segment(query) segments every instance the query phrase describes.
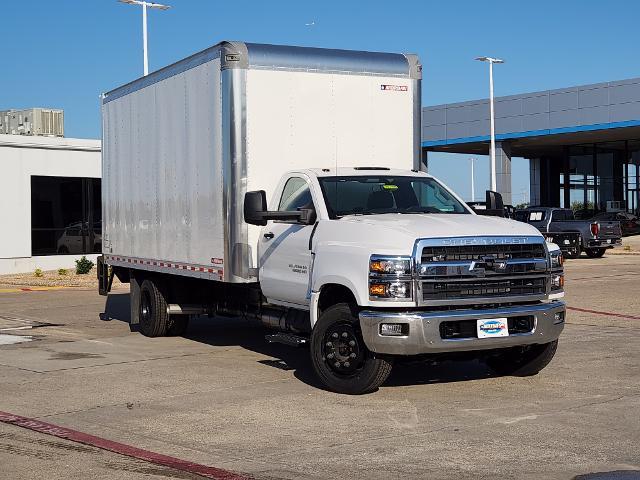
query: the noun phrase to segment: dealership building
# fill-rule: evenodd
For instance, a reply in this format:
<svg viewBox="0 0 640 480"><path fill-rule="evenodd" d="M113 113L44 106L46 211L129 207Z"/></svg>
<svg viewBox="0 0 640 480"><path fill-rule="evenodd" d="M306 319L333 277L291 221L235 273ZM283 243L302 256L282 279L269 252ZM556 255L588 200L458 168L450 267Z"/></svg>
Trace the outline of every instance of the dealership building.
<svg viewBox="0 0 640 480"><path fill-rule="evenodd" d="M511 203L511 157L524 157L530 161L530 205L537 205L627 211L637 214L640 207L640 78L543 91L495 98L496 152L496 166L497 188L507 203ZM424 156L427 160L430 152L446 152L473 155L489 155L490 141L489 100L481 100L424 107L422 117L422 144Z"/></svg>
<svg viewBox="0 0 640 480"><path fill-rule="evenodd" d="M36 267L45 270L74 267L74 261L84 254L94 260L101 248L101 223L100 188L101 166L100 141L66 138L52 134L45 136L21 133L17 134L0 134L0 223L3 227L0 237L0 274L35 271ZM26 125L32 114L39 114L36 109L20 120L20 127L32 127ZM40 127L34 123L34 129Z"/></svg>

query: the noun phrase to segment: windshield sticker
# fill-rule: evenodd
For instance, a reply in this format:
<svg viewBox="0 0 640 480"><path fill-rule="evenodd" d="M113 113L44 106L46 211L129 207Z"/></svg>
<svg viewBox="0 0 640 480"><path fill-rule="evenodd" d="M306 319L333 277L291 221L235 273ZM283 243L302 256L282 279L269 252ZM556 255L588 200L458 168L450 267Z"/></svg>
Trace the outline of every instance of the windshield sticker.
<svg viewBox="0 0 640 480"><path fill-rule="evenodd" d="M399 186L391 184L386 184L381 187L385 190L397 190Z"/></svg>

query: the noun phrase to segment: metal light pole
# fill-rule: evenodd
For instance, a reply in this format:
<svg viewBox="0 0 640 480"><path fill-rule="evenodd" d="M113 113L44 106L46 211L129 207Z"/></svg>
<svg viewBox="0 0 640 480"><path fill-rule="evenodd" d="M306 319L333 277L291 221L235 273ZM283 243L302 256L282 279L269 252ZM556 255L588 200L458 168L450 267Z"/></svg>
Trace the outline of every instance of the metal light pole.
<svg viewBox="0 0 640 480"><path fill-rule="evenodd" d="M475 203L475 196L474 175L474 166L475 158L471 157L470 159L471 167L471 201Z"/></svg>
<svg viewBox="0 0 640 480"><path fill-rule="evenodd" d="M490 168L491 190L496 191L497 187L496 170L495 143L495 125L494 102L493 71L493 63L504 63L503 59L482 56L484 57L477 57L476 60L490 63L489 64L489 77L490 99L490 134L491 146L490 157L491 159L490 164Z"/></svg>
<svg viewBox="0 0 640 480"><path fill-rule="evenodd" d="M157 3L140 0L118 0L122 3L133 5L141 5L143 14L142 16L143 26L143 58L144 66L143 68L144 76L148 75L148 58L147 35L147 7L162 10L166 10L172 7Z"/></svg>

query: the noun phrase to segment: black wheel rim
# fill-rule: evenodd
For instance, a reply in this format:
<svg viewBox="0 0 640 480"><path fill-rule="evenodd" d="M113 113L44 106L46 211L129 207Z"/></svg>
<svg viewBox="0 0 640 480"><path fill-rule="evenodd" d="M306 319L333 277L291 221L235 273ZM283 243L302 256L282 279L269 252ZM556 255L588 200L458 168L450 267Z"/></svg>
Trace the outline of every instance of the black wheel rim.
<svg viewBox="0 0 640 480"><path fill-rule="evenodd" d="M365 349L358 331L355 330L353 325L345 322L336 324L328 328L323 340L323 359L329 368L337 374L344 376L351 376L357 373L364 365L366 354L366 349Z"/></svg>
<svg viewBox="0 0 640 480"><path fill-rule="evenodd" d="M150 294L146 291L147 290L143 291L141 296L140 311L140 319L141 323L147 324L151 324L152 314L152 308Z"/></svg>

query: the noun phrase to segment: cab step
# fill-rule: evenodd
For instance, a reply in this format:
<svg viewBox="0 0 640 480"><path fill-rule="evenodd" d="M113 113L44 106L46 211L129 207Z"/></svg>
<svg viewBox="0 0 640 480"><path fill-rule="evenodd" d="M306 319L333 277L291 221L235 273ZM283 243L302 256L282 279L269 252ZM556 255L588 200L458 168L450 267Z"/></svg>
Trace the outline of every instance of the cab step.
<svg viewBox="0 0 640 480"><path fill-rule="evenodd" d="M289 333L278 333L274 334L271 334L264 336L268 343L277 343L284 344L289 346L298 347L306 345L308 342L308 338Z"/></svg>

